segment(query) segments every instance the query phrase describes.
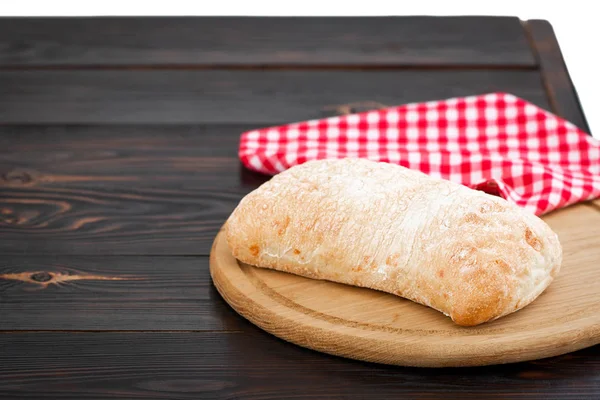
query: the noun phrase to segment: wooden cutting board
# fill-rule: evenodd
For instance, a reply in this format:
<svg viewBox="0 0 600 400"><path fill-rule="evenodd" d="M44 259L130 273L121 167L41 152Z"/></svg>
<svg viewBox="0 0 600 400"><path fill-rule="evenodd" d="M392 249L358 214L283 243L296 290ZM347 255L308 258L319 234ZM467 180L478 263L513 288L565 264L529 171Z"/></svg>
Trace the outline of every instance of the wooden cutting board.
<svg viewBox="0 0 600 400"><path fill-rule="evenodd" d="M456 366L475 366L523 361L559 355L600 343L600 207L592 203L578 205L550 214L544 218L558 234L564 249L564 260L560 275L538 299L522 310L493 322L470 328L457 326L448 318L436 311L390 294L324 281L305 278L286 273L259 268L240 263L232 256L222 231L217 236L213 245L210 262L211 274L216 287L223 297L239 314L266 331L287 341L315 350L354 359L395 365L433 367Z"/></svg>

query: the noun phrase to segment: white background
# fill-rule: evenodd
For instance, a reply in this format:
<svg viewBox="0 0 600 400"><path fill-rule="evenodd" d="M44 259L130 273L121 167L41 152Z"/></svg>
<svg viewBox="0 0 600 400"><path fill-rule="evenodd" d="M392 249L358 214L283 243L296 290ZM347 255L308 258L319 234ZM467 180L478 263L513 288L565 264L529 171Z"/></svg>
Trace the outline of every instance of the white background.
<svg viewBox="0 0 600 400"><path fill-rule="evenodd" d="M522 19L544 19L549 21L553 26L570 74L576 88L592 134L600 139L600 117L596 111L599 107L598 94L600 89L598 78L597 50L600 46L600 16L591 9L595 1L587 0L545 0L475 0L471 1L457 0L410 0L406 1L360 0L331 1L321 0L273 0L269 1L249 0L220 0L198 1L164 0L153 3L149 0L144 1L108 0L77 1L51 0L30 1L22 0L14 1L0 0L0 16L49 16L160 15L253 15L266 16L295 15L299 16L316 15L346 16L393 15L497 15L517 16Z"/></svg>

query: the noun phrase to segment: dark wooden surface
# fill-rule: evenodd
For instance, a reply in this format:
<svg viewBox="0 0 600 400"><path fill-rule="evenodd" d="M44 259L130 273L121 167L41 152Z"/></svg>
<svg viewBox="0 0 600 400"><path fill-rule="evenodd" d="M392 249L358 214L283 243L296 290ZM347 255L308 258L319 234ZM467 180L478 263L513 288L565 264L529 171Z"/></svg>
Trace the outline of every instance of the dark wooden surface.
<svg viewBox="0 0 600 400"><path fill-rule="evenodd" d="M85 66L89 67L116 66L128 67L135 66L265 66L424 66L429 65L535 67L536 63L520 28L520 21L516 18L480 17L455 17L447 18L423 17L407 18L400 22L395 17L359 18L317 18L289 17L267 18L246 17L146 18L115 17L109 18L92 18L0 19L0 66L8 67L29 66Z"/></svg>
<svg viewBox="0 0 600 400"><path fill-rule="evenodd" d="M240 331L243 327L233 314L224 310L226 306L213 286L209 274L203 272L208 271L208 257L141 256L137 257L111 256L100 257L90 256L5 256L0 265L1 320L0 330L57 330L78 331L82 330L121 331L127 330L144 331Z"/></svg>
<svg viewBox="0 0 600 400"><path fill-rule="evenodd" d="M0 126L0 226L1 231L0 254L76 254L198 255L208 255L215 236L224 221L244 195L266 179L262 176L248 171L243 174L237 156L239 133L257 125L163 126L109 126Z"/></svg>
<svg viewBox="0 0 600 400"><path fill-rule="evenodd" d="M73 123L90 124L125 123L179 124L184 123L243 123L274 124L322 117L331 114L327 106L364 101L372 101L392 106L416 101L424 101L504 90L549 109L549 104L545 96L539 71L524 69L379 70L375 71L351 70L221 70L96 70L56 71L38 70L0 71L0 86L3 92L0 98L0 123L21 124L40 123L49 124Z"/></svg>
<svg viewBox="0 0 600 400"><path fill-rule="evenodd" d="M540 20L533 20L528 22L525 26L526 31L530 38L534 52L538 61L542 73L543 81L552 109L559 115L573 123L585 131L589 133L589 127L585 117L581 111L581 106L577 94L565 65L558 43L553 31L552 27L548 21Z"/></svg>
<svg viewBox="0 0 600 400"><path fill-rule="evenodd" d="M515 18L302 18L104 18L60 19L14 18L0 20L0 316L0 399L45 398L98 399L112 398L183 399L214 398L243 399L328 398L426 398L446 396L466 398L600 398L599 346L551 359L482 368L452 369L395 368L342 359L296 347L261 331L237 315L220 297L209 279L208 256L212 239L238 201L268 178L242 169L236 155L240 133L251 128L331 115L340 104L371 101L391 105L499 90L516 94L562 116L587 131L587 125L550 25L544 21L522 22Z"/></svg>
<svg viewBox="0 0 600 400"><path fill-rule="evenodd" d="M338 358L304 349L272 337L249 324L244 324L244 332L191 332L151 333L93 332L82 334L68 334L44 332L0 334L0 348L4 363L0 364L0 391L9 398L54 399L58 397L72 399L102 398L143 399L340 399L350 398L399 399L463 398L476 400L482 398L505 399L536 397L546 399L596 399L600 382L600 346L540 362L478 368L430 369L392 367ZM24 357L22 349L28 349L29 357Z"/></svg>

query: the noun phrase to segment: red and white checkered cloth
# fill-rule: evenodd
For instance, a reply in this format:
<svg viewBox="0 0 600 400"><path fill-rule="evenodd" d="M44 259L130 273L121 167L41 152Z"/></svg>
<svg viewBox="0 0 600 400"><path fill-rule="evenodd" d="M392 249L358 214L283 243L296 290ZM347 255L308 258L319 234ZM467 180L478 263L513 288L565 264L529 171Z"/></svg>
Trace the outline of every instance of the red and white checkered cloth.
<svg viewBox="0 0 600 400"><path fill-rule="evenodd" d="M356 157L397 164L500 196L538 215L582 201L600 197L600 142L568 122L526 101L507 93L492 93L484 95L405 105L360 113L249 131L242 134L238 156L247 168L266 174L273 175L293 166L315 159Z"/></svg>

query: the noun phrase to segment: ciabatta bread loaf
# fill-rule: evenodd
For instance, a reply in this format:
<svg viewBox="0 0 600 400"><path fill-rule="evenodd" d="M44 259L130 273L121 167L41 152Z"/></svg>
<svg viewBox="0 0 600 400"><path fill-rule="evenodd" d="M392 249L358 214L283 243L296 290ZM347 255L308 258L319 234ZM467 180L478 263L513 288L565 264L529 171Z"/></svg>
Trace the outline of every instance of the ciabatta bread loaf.
<svg viewBox="0 0 600 400"><path fill-rule="evenodd" d="M440 311L460 325L472 326L496 319L525 307L545 290L559 271L563 252L556 234L538 217L500 198L393 164L373 162L361 159L311 161L291 168L277 175L244 198L226 222L227 239L234 256L243 262L254 266L273 269L316 279L322 279L391 293Z"/></svg>

